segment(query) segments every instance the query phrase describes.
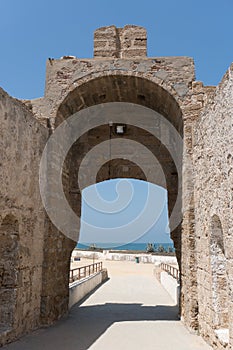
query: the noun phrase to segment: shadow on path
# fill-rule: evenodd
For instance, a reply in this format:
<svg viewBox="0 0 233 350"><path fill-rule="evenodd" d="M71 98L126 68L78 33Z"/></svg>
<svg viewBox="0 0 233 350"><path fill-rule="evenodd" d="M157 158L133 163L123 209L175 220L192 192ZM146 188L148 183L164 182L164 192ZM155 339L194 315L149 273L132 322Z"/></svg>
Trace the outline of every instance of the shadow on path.
<svg viewBox="0 0 233 350"><path fill-rule="evenodd" d="M144 306L141 304L133 304L107 303L102 305L85 306L75 310L75 318L77 317L78 321L76 327L77 331L80 330L79 335L79 339L78 350L85 350L89 348L91 344L95 342L111 325L117 322L134 321L178 321L178 311L177 307L160 305L154 306ZM70 316L72 319L72 314Z"/></svg>
<svg viewBox="0 0 233 350"><path fill-rule="evenodd" d="M139 303L105 303L105 304L81 306L75 305L71 310L67 318L60 321L55 325L49 328L39 330L2 349L23 350L54 350L52 349L61 350L67 349L72 350L86 350L112 325L117 322L134 321L178 321L178 310L176 306L157 305L155 306L144 306Z"/></svg>

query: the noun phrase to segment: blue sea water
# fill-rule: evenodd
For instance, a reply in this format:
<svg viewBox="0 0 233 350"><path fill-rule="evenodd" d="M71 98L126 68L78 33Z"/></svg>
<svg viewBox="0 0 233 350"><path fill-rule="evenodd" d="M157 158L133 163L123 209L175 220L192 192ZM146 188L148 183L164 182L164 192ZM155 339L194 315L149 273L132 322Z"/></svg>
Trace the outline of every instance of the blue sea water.
<svg viewBox="0 0 233 350"><path fill-rule="evenodd" d="M146 251L147 245L146 243L138 243L132 242L134 243L130 243L116 246L118 245L116 244L109 244L107 247L106 244L96 243L93 245L97 248L108 250L112 249L113 250L123 250L142 251ZM153 243L153 245L156 252L160 246L163 246L166 252L170 247L174 252L174 245L171 243ZM76 247L80 249L87 249L91 246L94 246L90 244L84 244L78 243Z"/></svg>

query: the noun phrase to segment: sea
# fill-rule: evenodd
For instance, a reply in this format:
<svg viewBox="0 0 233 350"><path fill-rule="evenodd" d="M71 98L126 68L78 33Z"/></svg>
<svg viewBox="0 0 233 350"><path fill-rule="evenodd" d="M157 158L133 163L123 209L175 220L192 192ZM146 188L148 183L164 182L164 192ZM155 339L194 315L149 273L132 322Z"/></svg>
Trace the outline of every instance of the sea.
<svg viewBox="0 0 233 350"><path fill-rule="evenodd" d="M106 250L115 250L119 251L123 250L136 251L144 251L144 253L147 249L147 243L137 243L133 242L133 243L124 244L120 245L116 243L108 244L108 245L101 243L88 244L78 243L76 247L79 249L83 249L84 250L88 249L95 248ZM155 251L157 251L162 248L160 247L162 246L166 252L170 251L174 252L174 245L171 243L159 243L155 242L157 243L152 243L153 246Z"/></svg>

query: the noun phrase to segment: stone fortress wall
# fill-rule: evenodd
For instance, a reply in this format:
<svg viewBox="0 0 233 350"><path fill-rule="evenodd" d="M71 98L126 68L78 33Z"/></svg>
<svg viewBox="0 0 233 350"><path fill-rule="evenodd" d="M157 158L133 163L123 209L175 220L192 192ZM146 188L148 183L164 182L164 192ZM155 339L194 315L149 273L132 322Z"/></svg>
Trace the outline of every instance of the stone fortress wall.
<svg viewBox="0 0 233 350"><path fill-rule="evenodd" d="M187 327L201 334L218 349L225 348L229 349L233 346L232 333L233 316L231 311L232 263L231 251L232 229L232 89L232 66L218 87L206 87L195 79L193 59L186 57L146 57L146 31L143 27L129 26L122 28L111 26L98 29L94 35L94 59L84 59L68 56L58 59L48 59L47 63L45 95L41 98L21 103L1 92L1 120L2 146L6 151L2 160L1 175L3 186L1 190L1 236L3 256L1 265L1 291L3 302L0 326L12 329L2 337L2 342L10 340L42 324L50 324L64 315L68 309L68 276L70 256L75 244L58 232L45 215L39 196L38 181L38 171L41 154L48 137L60 123L78 111L101 103L116 102L129 102L149 108L165 117L183 138L182 183L182 207L180 211L183 223L172 233L181 274L181 316ZM109 137L104 126L87 132L72 148L65 165L63 179L67 199L75 212L80 214L81 204L80 188L73 188L76 181L74 166L78 166L86 152ZM171 213L179 186L176 171L167 151L155 138L132 126L128 126L125 138L136 140L147 147L157 156L156 149L160 150L162 168L166 176L168 195L169 213ZM111 177L141 177L139 169L133 164L124 164L119 160L109 165ZM99 181L106 179L104 167L99 174ZM24 303L16 304L19 296ZM11 282L6 280L11 273ZM8 259L13 262L7 266ZM7 316L7 310L12 310Z"/></svg>
<svg viewBox="0 0 233 350"><path fill-rule="evenodd" d="M194 187L195 209L195 226L198 294L199 298L199 319L200 331L211 343L215 342L220 350L230 339L229 350L233 345L233 307L232 303L233 273L233 188L233 65L231 65L218 87L214 96L201 114L194 131L193 139L194 149Z"/></svg>
<svg viewBox="0 0 233 350"><path fill-rule="evenodd" d="M40 197L38 178L39 164L43 149L48 139L48 130L37 121L25 105L21 102L12 98L0 89L0 113L1 117L0 138L1 150L0 179L1 185L0 208L0 306L0 344L18 337L23 333L40 326L43 252L44 246L45 214Z"/></svg>

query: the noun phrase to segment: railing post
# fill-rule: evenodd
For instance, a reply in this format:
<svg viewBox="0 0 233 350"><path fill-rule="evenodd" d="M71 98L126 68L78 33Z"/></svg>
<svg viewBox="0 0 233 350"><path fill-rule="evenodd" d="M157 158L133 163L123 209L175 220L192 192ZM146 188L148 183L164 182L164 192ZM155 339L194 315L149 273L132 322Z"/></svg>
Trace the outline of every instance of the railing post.
<svg viewBox="0 0 233 350"><path fill-rule="evenodd" d="M175 278L178 282L180 277L180 273L179 271L176 267L163 263L161 263L161 269L165 271L174 278Z"/></svg>
<svg viewBox="0 0 233 350"><path fill-rule="evenodd" d="M75 280L79 280L82 278L84 278L100 271L102 271L103 264L102 262L98 262L93 264L80 267L76 268L70 270L69 279L70 283L74 282Z"/></svg>
<svg viewBox="0 0 233 350"><path fill-rule="evenodd" d="M73 282L73 270L69 271L71 272L70 277L70 281Z"/></svg>

